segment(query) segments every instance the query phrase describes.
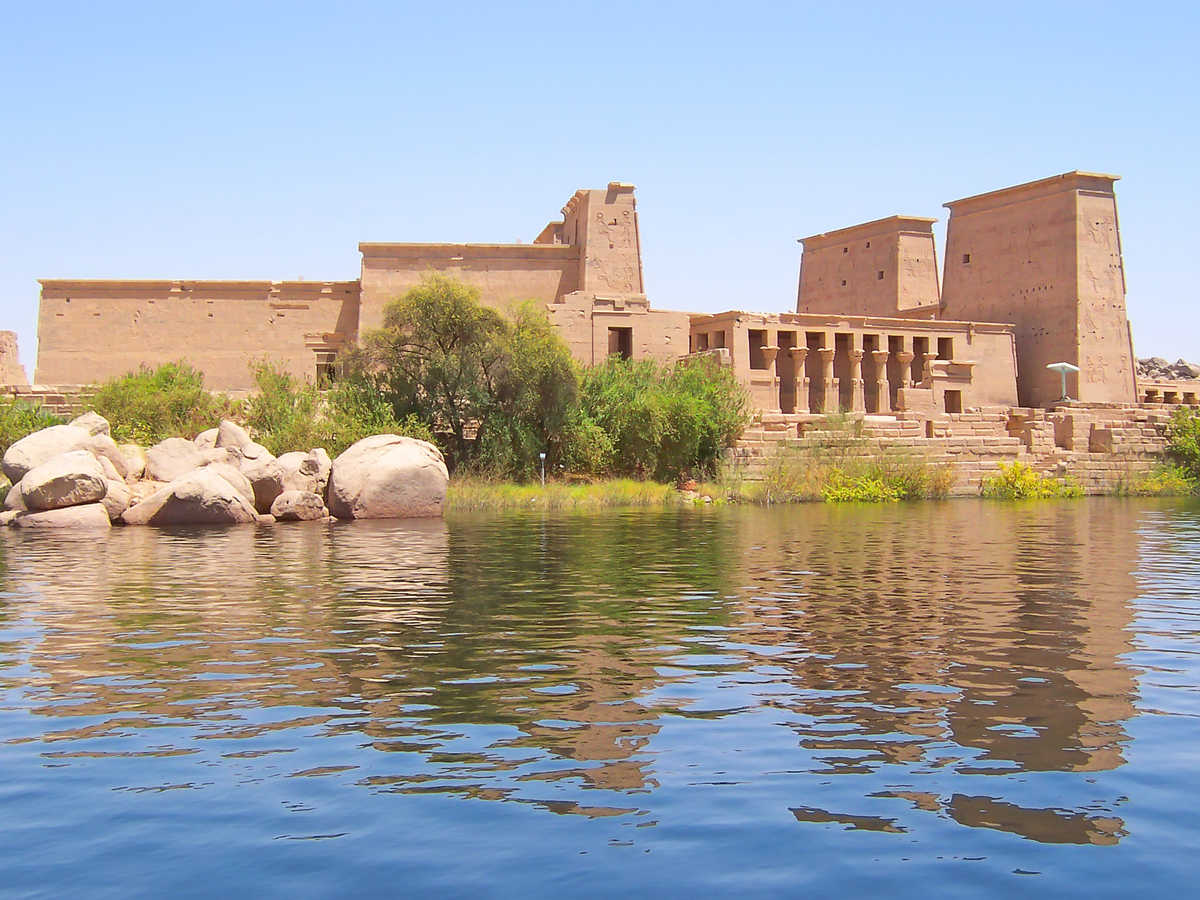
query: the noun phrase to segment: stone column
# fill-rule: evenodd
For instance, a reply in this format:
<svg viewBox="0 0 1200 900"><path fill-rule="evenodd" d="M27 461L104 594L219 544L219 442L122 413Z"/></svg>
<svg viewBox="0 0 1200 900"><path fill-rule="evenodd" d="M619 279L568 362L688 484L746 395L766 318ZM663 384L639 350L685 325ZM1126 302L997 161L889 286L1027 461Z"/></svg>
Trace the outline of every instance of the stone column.
<svg viewBox="0 0 1200 900"><path fill-rule="evenodd" d="M921 387L927 389L932 389L933 369L932 362L938 358L937 353L926 353L922 355L921 363L922 367Z"/></svg>
<svg viewBox="0 0 1200 900"><path fill-rule="evenodd" d="M903 388L912 385L911 376L911 363L915 357L913 352L907 350L903 350L896 353L896 358L901 367L899 387Z"/></svg>
<svg viewBox="0 0 1200 900"><path fill-rule="evenodd" d="M809 394L810 380L805 374L805 367L808 351L807 347L790 347L789 352L792 359L796 393L795 412L802 414L809 412Z"/></svg>
<svg viewBox="0 0 1200 900"><path fill-rule="evenodd" d="M890 384L887 377L887 363L890 353L885 350L872 350L871 353L876 369L877 414L885 414L891 412L891 405Z"/></svg>
<svg viewBox="0 0 1200 900"><path fill-rule="evenodd" d="M821 363L821 372L819 389L822 400L822 407L821 412L827 415L839 411L838 386L833 376L835 348L818 348L817 353Z"/></svg>
<svg viewBox="0 0 1200 900"><path fill-rule="evenodd" d="M865 395L862 368L862 360L865 352L861 349L851 349L848 353L851 365L850 371L851 387L851 411L862 413L865 409Z"/></svg>
<svg viewBox="0 0 1200 900"><path fill-rule="evenodd" d="M770 379L771 404L769 408L771 412L781 413L779 398L779 382L776 361L780 347L772 345L762 346L762 351L766 365L766 371Z"/></svg>

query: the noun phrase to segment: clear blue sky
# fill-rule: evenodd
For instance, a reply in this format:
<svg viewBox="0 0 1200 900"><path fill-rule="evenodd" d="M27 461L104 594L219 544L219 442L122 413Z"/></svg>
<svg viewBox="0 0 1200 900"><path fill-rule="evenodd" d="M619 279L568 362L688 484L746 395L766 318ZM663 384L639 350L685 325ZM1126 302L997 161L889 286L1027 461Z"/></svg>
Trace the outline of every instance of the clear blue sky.
<svg viewBox="0 0 1200 900"><path fill-rule="evenodd" d="M358 241L530 241L576 189L621 180L637 184L647 291L659 308L786 310L794 305L801 236L896 213L944 217L947 200L1077 168L1115 173L1136 353L1200 359L1200 314L1196 286L1200 113L1199 13L1195 5L1087 4L594 3L565 0L557 4L457 3L118 4L4 3L0 42L0 327L18 330L26 369L34 362L38 277L356 278Z"/></svg>

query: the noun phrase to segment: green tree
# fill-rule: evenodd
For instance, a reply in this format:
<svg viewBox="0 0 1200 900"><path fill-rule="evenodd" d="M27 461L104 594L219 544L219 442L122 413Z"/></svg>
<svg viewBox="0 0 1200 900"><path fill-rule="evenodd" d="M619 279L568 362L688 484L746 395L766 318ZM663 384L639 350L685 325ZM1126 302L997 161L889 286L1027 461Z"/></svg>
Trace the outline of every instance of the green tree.
<svg viewBox="0 0 1200 900"><path fill-rule="evenodd" d="M404 296L385 307L383 327L367 335L360 372L370 373L375 385L392 406L398 420L413 414L436 431L448 434L455 463L469 458L468 429L480 425L495 409L494 386L501 363L505 322L498 313L479 304L479 290L440 275L430 275Z"/></svg>
<svg viewBox="0 0 1200 900"><path fill-rule="evenodd" d="M495 338L498 344L497 363L491 371L489 388L494 405L480 427L477 454L479 467L501 474L519 478L532 477L537 471L540 453L545 451L551 472L566 460L565 445L570 435L568 428L577 402L577 374L569 351L544 312L530 301L517 307Z"/></svg>

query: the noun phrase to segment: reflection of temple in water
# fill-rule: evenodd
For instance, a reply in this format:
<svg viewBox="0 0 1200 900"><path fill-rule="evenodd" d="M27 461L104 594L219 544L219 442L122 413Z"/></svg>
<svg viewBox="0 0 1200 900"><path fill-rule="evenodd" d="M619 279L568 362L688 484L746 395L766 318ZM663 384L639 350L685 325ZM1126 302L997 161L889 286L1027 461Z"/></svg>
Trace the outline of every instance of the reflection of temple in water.
<svg viewBox="0 0 1200 900"><path fill-rule="evenodd" d="M660 515L376 524L167 533L125 528L73 554L64 544L47 553L7 540L7 589L40 593L30 690L39 714L64 721L48 742L61 742L191 717L200 736L225 742L276 736L298 727L364 736L379 764L359 782L377 791L430 792L534 803L552 811L599 816L653 807L658 781L654 748L664 717L692 715L672 691L697 677L753 667L763 661L746 648L769 648L773 684L786 687L758 700L786 712L802 767L818 775L872 775L894 765L911 775L1105 770L1122 764L1123 722L1133 715L1134 679L1126 664L1139 507L1117 502L1008 507L963 502L868 509L825 507L676 511ZM976 827L994 828L1037 839L1110 844L1124 832L1118 816L1031 807L976 793L914 790L872 793ZM885 831L905 829L884 819L793 805L796 819ZM302 708L290 717L250 723L238 711L247 705ZM708 672L688 655L716 648L737 664ZM602 791L596 803L557 799L556 786ZM73 728L75 716L107 717L110 724ZM399 764L414 753L424 765Z"/></svg>

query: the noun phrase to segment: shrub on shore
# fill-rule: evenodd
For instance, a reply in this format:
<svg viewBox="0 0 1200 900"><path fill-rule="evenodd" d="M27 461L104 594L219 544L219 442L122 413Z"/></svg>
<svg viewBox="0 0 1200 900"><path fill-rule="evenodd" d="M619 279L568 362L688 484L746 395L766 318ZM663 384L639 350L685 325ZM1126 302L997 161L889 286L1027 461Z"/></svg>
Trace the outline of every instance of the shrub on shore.
<svg viewBox="0 0 1200 900"><path fill-rule="evenodd" d="M1156 497L1189 496L1197 493L1198 487L1196 479L1183 467L1175 464L1162 464L1154 467L1149 473L1136 475L1121 480L1114 491L1115 496L1140 497Z"/></svg>
<svg viewBox="0 0 1200 900"><path fill-rule="evenodd" d="M1185 476L1193 482L1200 483L1200 410L1189 407L1179 407L1174 412L1167 428L1167 452L1176 462Z"/></svg>
<svg viewBox="0 0 1200 900"><path fill-rule="evenodd" d="M390 406L382 401L377 392L353 377L337 383L323 394L314 383L298 378L264 360L254 364L253 369L257 391L247 402L244 420L259 441L272 453L277 455L299 448L323 447L334 458L356 441L373 434L394 433L431 441L433 436L427 427L413 418L397 421Z"/></svg>
<svg viewBox="0 0 1200 900"><path fill-rule="evenodd" d="M63 423L64 419L46 410L43 406L32 404L18 398L0 398L0 455L7 451L9 446L32 432Z"/></svg>
<svg viewBox="0 0 1200 900"><path fill-rule="evenodd" d="M152 445L168 437L179 436L192 437L201 431L212 427L223 418L239 418L240 404L222 395L211 393L204 388L203 375L185 362L172 362L153 368L147 366L100 384L90 406L110 422L113 438L119 442L130 441L145 445Z"/></svg>
<svg viewBox="0 0 1200 900"><path fill-rule="evenodd" d="M1074 498L1083 496L1083 489L1070 478L1058 478L1038 472L1023 462L1015 461L1008 465L1000 463L997 475L985 477L981 485L981 493L984 498L1010 500Z"/></svg>

